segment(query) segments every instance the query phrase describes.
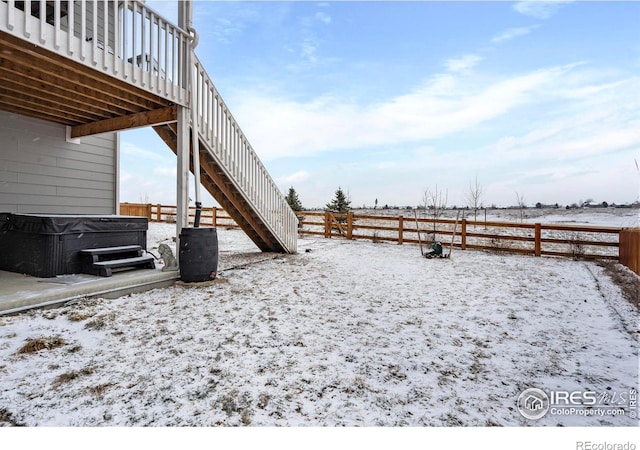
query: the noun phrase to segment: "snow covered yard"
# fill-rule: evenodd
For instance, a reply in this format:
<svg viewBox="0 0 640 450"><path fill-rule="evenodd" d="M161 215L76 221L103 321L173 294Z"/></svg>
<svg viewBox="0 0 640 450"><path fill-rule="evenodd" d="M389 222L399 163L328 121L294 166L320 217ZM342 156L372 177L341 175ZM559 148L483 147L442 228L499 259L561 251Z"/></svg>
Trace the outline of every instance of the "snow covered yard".
<svg viewBox="0 0 640 450"><path fill-rule="evenodd" d="M418 247L316 238L300 238L298 255L260 255L240 230L218 229L222 270L217 280L207 285L181 285L113 300L92 300L57 309L0 317L0 424L79 426L190 426L243 425L326 426L345 425L390 426L523 426L532 425L627 426L639 424L628 414L617 416L548 415L534 422L521 416L515 404L524 388L615 393L638 389L638 314L596 263L454 250L452 260L422 259ZM172 234L172 225L152 224L149 238L159 242ZM41 351L19 352L32 339L41 339Z"/></svg>

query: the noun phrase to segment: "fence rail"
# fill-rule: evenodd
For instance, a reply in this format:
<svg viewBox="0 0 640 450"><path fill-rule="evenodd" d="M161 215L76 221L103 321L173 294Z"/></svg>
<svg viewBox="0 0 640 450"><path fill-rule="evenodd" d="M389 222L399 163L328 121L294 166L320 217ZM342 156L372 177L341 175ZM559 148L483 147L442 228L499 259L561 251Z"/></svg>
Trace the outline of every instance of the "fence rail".
<svg viewBox="0 0 640 450"><path fill-rule="evenodd" d="M619 261L640 276L640 228L628 228L597 226L486 221L459 220L457 224L455 219L435 219L412 216L388 216L345 214L306 211L296 213L300 221L299 234L318 235L327 238L339 237L356 240L369 240L375 242L393 242L401 245L406 243L417 244L438 240L447 247L453 242L453 247L464 250L469 249L492 250L539 256L546 255L590 259L605 259ZM120 207L121 214L143 216L154 222L175 222L175 206L144 204L122 203ZM222 208L203 208L201 225L210 226L238 227ZM191 220L195 212L191 208L190 215ZM453 237L454 226L457 231Z"/></svg>
<svg viewBox="0 0 640 450"><path fill-rule="evenodd" d="M123 215L145 217L151 222L156 222L175 223L177 211L177 207L168 205L156 204L120 203L120 214ZM203 207L201 213L200 226L206 226L232 228L240 228L237 224L222 208L214 207ZM195 216L195 207L189 207L189 224L193 225Z"/></svg>
<svg viewBox="0 0 640 450"><path fill-rule="evenodd" d="M300 212L300 234L322 235L327 238L342 237L349 239L364 239L376 242L385 241L400 244L440 241L444 245L464 250L469 249L479 249L509 252L540 256L545 255L592 259L608 259L618 261L628 266L637 273L640 265L640 229L629 230L618 227L487 221L473 221L461 218L456 225L456 219L437 219L414 216L384 216L348 214L336 214L328 212Z"/></svg>

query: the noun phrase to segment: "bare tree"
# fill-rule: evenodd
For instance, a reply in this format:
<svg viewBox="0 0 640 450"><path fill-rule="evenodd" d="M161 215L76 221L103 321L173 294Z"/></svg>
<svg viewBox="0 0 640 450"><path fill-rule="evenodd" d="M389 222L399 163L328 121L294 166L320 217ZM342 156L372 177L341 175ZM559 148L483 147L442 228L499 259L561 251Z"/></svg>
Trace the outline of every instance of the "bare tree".
<svg viewBox="0 0 640 450"><path fill-rule="evenodd" d="M436 241L436 222L441 216L445 209L446 209L448 197L448 190L443 191L439 189L437 184L433 190L429 187L426 188L423 193L423 206L429 213L429 215L433 217L433 240Z"/></svg>
<svg viewBox="0 0 640 450"><path fill-rule="evenodd" d="M474 182L469 184L469 190L466 196L469 203L469 207L473 208L474 214L474 221L477 221L477 213L478 209L482 207L482 202L483 188L480 184L478 180L477 174L476 174Z"/></svg>
<svg viewBox="0 0 640 450"><path fill-rule="evenodd" d="M517 206L519 207L520 215L520 219L522 223L524 219L524 210L526 207L525 199L524 198L524 194L519 194L516 190Z"/></svg>

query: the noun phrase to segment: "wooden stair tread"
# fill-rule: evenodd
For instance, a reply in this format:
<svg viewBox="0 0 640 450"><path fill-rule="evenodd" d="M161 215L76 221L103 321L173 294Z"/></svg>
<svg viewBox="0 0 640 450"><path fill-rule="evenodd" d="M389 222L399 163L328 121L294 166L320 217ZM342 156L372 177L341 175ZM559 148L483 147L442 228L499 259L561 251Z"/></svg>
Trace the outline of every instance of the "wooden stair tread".
<svg viewBox="0 0 640 450"><path fill-rule="evenodd" d="M136 265L142 263L146 263L154 260L154 257L150 255L142 255L142 256L102 261L95 262L94 261L92 265L96 267L110 267L114 268L119 267L125 267L131 265Z"/></svg>
<svg viewBox="0 0 640 450"><path fill-rule="evenodd" d="M139 245L128 245L126 246L106 247L100 248L84 249L80 250L80 254L96 255L100 255L115 254L119 253L141 251L142 247Z"/></svg>

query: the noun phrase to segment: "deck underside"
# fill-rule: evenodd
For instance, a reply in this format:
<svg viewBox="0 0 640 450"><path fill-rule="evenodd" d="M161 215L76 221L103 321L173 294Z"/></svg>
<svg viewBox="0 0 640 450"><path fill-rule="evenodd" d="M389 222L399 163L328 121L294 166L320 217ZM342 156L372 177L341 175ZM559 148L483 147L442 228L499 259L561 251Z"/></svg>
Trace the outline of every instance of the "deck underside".
<svg viewBox="0 0 640 450"><path fill-rule="evenodd" d="M173 106L172 102L87 66L58 55L43 48L34 46L7 33L0 32L0 109L26 116L66 125L73 126L99 123L107 119L125 118L118 124L111 123L111 128L125 129L148 125L140 114L158 110L170 112L167 108ZM94 128L101 132L118 130L116 129ZM168 115L167 122L172 118Z"/></svg>

